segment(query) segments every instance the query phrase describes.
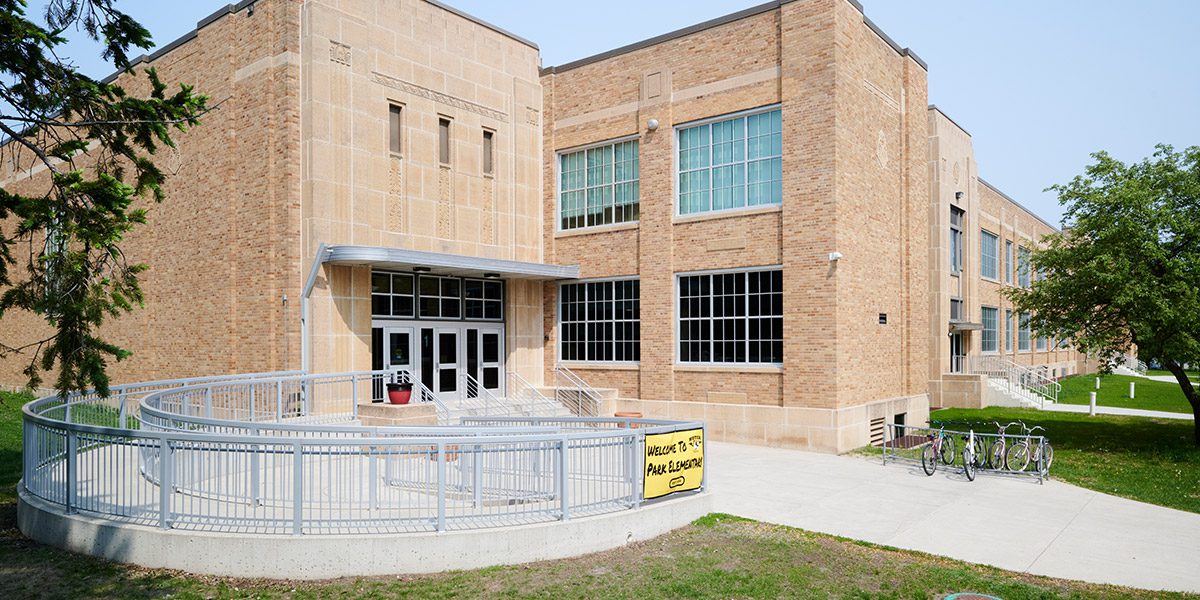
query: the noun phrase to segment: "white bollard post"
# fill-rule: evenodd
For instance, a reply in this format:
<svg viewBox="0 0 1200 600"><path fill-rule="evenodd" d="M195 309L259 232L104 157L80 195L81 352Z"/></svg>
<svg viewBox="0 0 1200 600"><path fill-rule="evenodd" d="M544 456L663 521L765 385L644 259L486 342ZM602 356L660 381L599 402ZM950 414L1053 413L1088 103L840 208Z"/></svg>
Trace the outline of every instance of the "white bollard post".
<svg viewBox="0 0 1200 600"><path fill-rule="evenodd" d="M1096 392L1090 392L1089 413L1090 416L1096 416Z"/></svg>
<svg viewBox="0 0 1200 600"><path fill-rule="evenodd" d="M1095 387L1096 389L1100 389L1100 377L1096 377L1095 380Z"/></svg>
<svg viewBox="0 0 1200 600"><path fill-rule="evenodd" d="M1130 382L1129 387L1129 398L1134 400L1135 396L1135 382Z"/></svg>

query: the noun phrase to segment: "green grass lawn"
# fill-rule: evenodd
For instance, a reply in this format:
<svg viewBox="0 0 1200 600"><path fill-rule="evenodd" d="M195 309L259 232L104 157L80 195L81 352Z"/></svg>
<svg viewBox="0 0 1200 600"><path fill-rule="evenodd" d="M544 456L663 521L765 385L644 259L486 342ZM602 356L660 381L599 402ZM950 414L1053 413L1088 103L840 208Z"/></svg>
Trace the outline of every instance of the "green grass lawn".
<svg viewBox="0 0 1200 600"><path fill-rule="evenodd" d="M1021 419L1030 426L1042 425L1055 451L1051 477L1101 492L1200 514L1200 449L1193 445L1193 423L1188 421L1100 415L1092 418L1084 414L1049 412L1027 409L993 407L979 410L965 409L944 409L932 413L932 419L1008 422ZM985 425L976 431L995 431Z"/></svg>
<svg viewBox="0 0 1200 600"><path fill-rule="evenodd" d="M1147 376L1174 376L1174 374L1169 371L1160 369L1147 369ZM1200 371L1194 370L1189 370L1185 372L1192 381L1200 380Z"/></svg>
<svg viewBox="0 0 1200 600"><path fill-rule="evenodd" d="M722 515L709 515L684 528L652 540L578 558L532 564L420 576L353 578L316 582L216 578L128 566L65 552L24 539L15 527L15 488L20 472L20 404L30 398L0 393L0 597L7 598L461 598L491 597L514 598L937 598L954 591L982 592L1007 599L1200 599L1197 595L1162 593L1038 577Z"/></svg>
<svg viewBox="0 0 1200 600"><path fill-rule="evenodd" d="M1101 385L1099 391L1095 387L1096 374L1069 377L1061 381L1062 389L1058 399L1059 403L1088 405L1090 399L1089 394L1093 391L1097 392L1097 405L1192 414L1192 410L1181 389L1177 383L1155 381L1139 377L1119 375L1100 375ZM1135 383L1135 398L1131 400L1128 395L1130 381Z"/></svg>

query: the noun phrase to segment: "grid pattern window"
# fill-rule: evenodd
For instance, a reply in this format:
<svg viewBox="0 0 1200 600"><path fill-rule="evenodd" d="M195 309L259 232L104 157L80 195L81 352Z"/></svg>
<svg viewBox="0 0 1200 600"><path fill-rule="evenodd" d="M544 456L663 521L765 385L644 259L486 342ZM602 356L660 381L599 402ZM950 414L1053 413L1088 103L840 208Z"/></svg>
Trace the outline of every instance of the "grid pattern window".
<svg viewBox="0 0 1200 600"><path fill-rule="evenodd" d="M999 276L999 258L998 254L999 240L997 235L985 230L981 230L981 251L980 255L981 259L980 276L987 279L998 280Z"/></svg>
<svg viewBox="0 0 1200 600"><path fill-rule="evenodd" d="M1004 336L1005 342L1005 352L1012 352L1013 346L1014 327L1013 326L1013 314L1011 309L1006 309L1004 322L1005 330Z"/></svg>
<svg viewBox="0 0 1200 600"><path fill-rule="evenodd" d="M1043 336L1039 336L1037 339L1036 346L1037 351L1046 351L1048 346L1048 341L1047 337Z"/></svg>
<svg viewBox="0 0 1200 600"><path fill-rule="evenodd" d="M950 269L952 274L957 274L961 273L963 265L963 223L965 214L963 210L957 207L951 206L950 235Z"/></svg>
<svg viewBox="0 0 1200 600"><path fill-rule="evenodd" d="M465 279L463 283L464 297L464 317L469 320L503 320L503 282L494 280L485 280Z"/></svg>
<svg viewBox="0 0 1200 600"><path fill-rule="evenodd" d="M950 301L950 319L953 321L959 321L963 320L963 311L964 301L961 299L952 298Z"/></svg>
<svg viewBox="0 0 1200 600"><path fill-rule="evenodd" d="M392 154L399 155L402 153L402 107L395 105L389 105L389 150Z"/></svg>
<svg viewBox="0 0 1200 600"><path fill-rule="evenodd" d="M1018 250L1018 262L1017 266L1018 272L1018 285L1023 288L1029 288L1031 284L1031 274L1030 251L1022 245Z"/></svg>
<svg viewBox="0 0 1200 600"><path fill-rule="evenodd" d="M686 363L781 364L783 359L783 310L782 271L778 270L754 271L678 276L679 320L679 361Z"/></svg>
<svg viewBox="0 0 1200 600"><path fill-rule="evenodd" d="M998 351L998 325L999 309L991 307L982 307L981 312L981 320L983 327L981 334L981 351L987 353L994 353Z"/></svg>
<svg viewBox="0 0 1200 600"><path fill-rule="evenodd" d="M561 343L560 355L564 361L635 362L640 360L640 283L638 279L563 284L559 289L559 312Z"/></svg>
<svg viewBox="0 0 1200 600"><path fill-rule="evenodd" d="M1013 244L1011 240L1005 240L1005 284L1012 284L1013 280L1013 262L1014 258L1013 253Z"/></svg>
<svg viewBox="0 0 1200 600"><path fill-rule="evenodd" d="M423 318L444 319L457 319L461 317L462 294L462 282L459 278L422 275L419 279L419 316Z"/></svg>
<svg viewBox="0 0 1200 600"><path fill-rule="evenodd" d="M415 299L413 275L407 274L380 272L372 272L372 312L373 316L410 318L414 317Z"/></svg>
<svg viewBox="0 0 1200 600"><path fill-rule="evenodd" d="M679 129L677 133L678 147L678 214L692 214L782 203L782 135L781 110L775 109L763 112Z"/></svg>
<svg viewBox="0 0 1200 600"><path fill-rule="evenodd" d="M1032 334L1030 313L1024 312L1019 314L1019 328L1018 351L1029 351L1031 347L1031 340Z"/></svg>
<svg viewBox="0 0 1200 600"><path fill-rule="evenodd" d="M560 228L564 230L637 221L639 217L640 186L639 177L639 141L631 140L596 147L560 155L560 188L559 192Z"/></svg>

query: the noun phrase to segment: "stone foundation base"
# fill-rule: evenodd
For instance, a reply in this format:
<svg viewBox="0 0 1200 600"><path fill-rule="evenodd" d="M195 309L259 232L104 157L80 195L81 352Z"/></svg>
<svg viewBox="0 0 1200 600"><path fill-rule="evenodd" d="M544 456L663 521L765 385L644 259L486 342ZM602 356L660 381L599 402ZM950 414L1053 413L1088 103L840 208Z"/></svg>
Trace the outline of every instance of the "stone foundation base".
<svg viewBox="0 0 1200 600"><path fill-rule="evenodd" d="M621 398L604 402L602 415L609 416L618 411L638 411L648 418L702 420L706 423L708 440L837 453L842 453L870 444L873 437L882 433L884 423L894 422L897 415L903 414L905 423L912 425L924 425L929 416L929 395L920 395L878 400L857 406L835 409L766 406L680 401L664 401Z"/></svg>

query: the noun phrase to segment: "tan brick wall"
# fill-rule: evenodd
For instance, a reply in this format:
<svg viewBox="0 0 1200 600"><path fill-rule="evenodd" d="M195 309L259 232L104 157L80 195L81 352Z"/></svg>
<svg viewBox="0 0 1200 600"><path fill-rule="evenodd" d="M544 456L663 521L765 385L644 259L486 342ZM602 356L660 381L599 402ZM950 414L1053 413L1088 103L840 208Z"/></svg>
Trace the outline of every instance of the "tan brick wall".
<svg viewBox="0 0 1200 600"><path fill-rule="evenodd" d="M798 2L589 64L545 74L544 211L547 260L580 266L583 277L639 276L641 289L641 362L631 366L569 364L593 386L619 389L622 402L662 415L694 404L825 411L812 425L823 432L772 436L772 443L830 449L866 437L866 406L897 407L892 398L924 397L928 380L927 250L928 232L926 82L923 67L899 54L864 24L861 12L844 0ZM773 104L782 105L784 198L782 207L750 209L724 215L675 216L674 129L678 124ZM785 349L782 367L676 365L675 275L689 271L783 265ZM632 134L640 139L640 221L636 224L556 233L557 152ZM766 428L743 423L744 410L709 415L723 439L766 440ZM546 369L552 369L557 356L556 285L545 286ZM827 254L837 251L846 257L832 269ZM889 325L878 325L878 313L889 313ZM655 132L644 127L649 118L660 122Z"/></svg>
<svg viewBox="0 0 1200 600"><path fill-rule="evenodd" d="M298 61L299 4L280 0L261 0L250 17L244 12L223 16L198 31L196 37L149 64L170 87L184 81L220 107L204 117L202 126L176 136L178 151L161 148L155 162L168 173L165 203L149 206L148 224L135 229L122 247L131 262L146 262L151 269L142 276L147 305L131 314L110 320L100 331L103 337L135 352L131 359L110 366L113 382L299 368L299 144ZM31 315L9 314L0 322L0 339L11 345L45 330L39 320ZM49 185L45 171L5 173L4 188L39 194ZM27 357L16 356L0 361L0 382L20 386ZM146 79L126 74L117 80L133 94L144 94L148 88Z"/></svg>

